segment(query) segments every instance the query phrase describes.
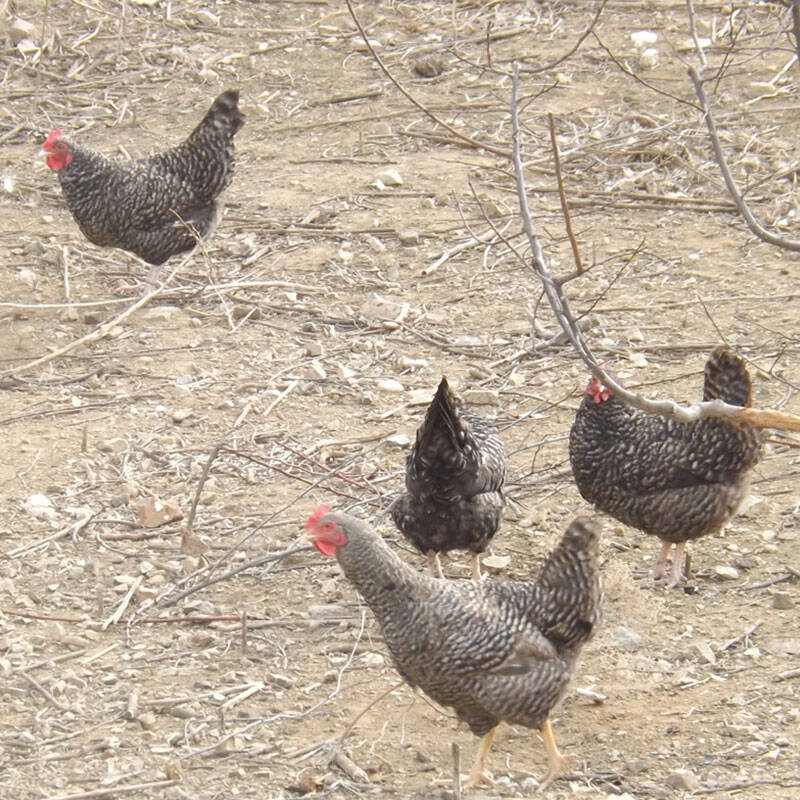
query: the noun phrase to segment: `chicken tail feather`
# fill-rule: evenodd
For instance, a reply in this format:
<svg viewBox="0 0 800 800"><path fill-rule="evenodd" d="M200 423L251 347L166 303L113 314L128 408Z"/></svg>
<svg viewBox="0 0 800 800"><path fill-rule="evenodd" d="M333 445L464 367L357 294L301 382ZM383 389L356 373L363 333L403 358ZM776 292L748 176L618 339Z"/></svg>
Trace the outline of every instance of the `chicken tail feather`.
<svg viewBox="0 0 800 800"><path fill-rule="evenodd" d="M710 355L705 367L703 401L720 399L729 404L741 406L749 406L751 402L751 380L744 359L722 346L714 349Z"/></svg>

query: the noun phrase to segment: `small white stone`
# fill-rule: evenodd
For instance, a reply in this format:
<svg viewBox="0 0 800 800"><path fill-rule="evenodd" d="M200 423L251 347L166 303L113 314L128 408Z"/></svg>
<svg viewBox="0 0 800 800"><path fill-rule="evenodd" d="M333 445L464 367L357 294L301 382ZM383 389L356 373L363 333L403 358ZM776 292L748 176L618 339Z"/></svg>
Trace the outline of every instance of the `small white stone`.
<svg viewBox="0 0 800 800"><path fill-rule="evenodd" d="M217 27L220 23L219 17L206 9L199 9L194 11L195 18L201 23L210 27Z"/></svg>
<svg viewBox="0 0 800 800"><path fill-rule="evenodd" d="M739 571L734 567L723 565L716 565L714 569L714 573L717 578L721 580L735 580L739 578Z"/></svg>
<svg viewBox="0 0 800 800"><path fill-rule="evenodd" d="M629 360L638 368L643 368L648 367L649 363L644 355L637 352L633 352L628 355Z"/></svg>
<svg viewBox="0 0 800 800"><path fill-rule="evenodd" d="M399 186L403 185L403 179L397 169L390 168L379 173L375 178L376 181L380 181L384 186Z"/></svg>
<svg viewBox="0 0 800 800"><path fill-rule="evenodd" d="M19 280L31 289L35 289L38 282L38 275L34 270L27 268L23 268L16 274Z"/></svg>
<svg viewBox="0 0 800 800"><path fill-rule="evenodd" d="M617 647L627 652L635 652L640 649L642 641L640 634L633 630L620 625L611 632L611 637Z"/></svg>
<svg viewBox="0 0 800 800"><path fill-rule="evenodd" d="M402 383L394 379L387 378L378 380L376 385L380 390L391 392L402 392L406 390Z"/></svg>
<svg viewBox="0 0 800 800"><path fill-rule="evenodd" d="M30 495L24 502L23 507L24 511L37 518L50 520L54 519L57 515L52 502L48 497L39 493Z"/></svg>
<svg viewBox="0 0 800 800"><path fill-rule="evenodd" d="M11 40L14 45L18 45L24 40L33 40L35 35L36 29L35 25L28 21L21 18L16 18L9 24L9 33Z"/></svg>
<svg viewBox="0 0 800 800"><path fill-rule="evenodd" d="M644 48L648 46L653 45L658 41L658 35L656 32L648 30L639 30L630 34L630 37L636 47Z"/></svg>
<svg viewBox="0 0 800 800"><path fill-rule="evenodd" d="M716 656L708 643L703 641L696 644L696 649L701 658L709 664L716 664L717 660Z"/></svg>
<svg viewBox="0 0 800 800"><path fill-rule="evenodd" d="M658 49L654 48L648 48L639 55L638 62L641 69L651 69L657 66L660 59L660 55Z"/></svg>
<svg viewBox="0 0 800 800"><path fill-rule="evenodd" d="M463 400L470 405L496 405L499 399L498 392L491 390L474 389L467 390L462 393Z"/></svg>
<svg viewBox="0 0 800 800"><path fill-rule="evenodd" d="M508 567L512 561L510 556L491 555L482 559L481 563L485 566L492 569L502 569Z"/></svg>
<svg viewBox="0 0 800 800"><path fill-rule="evenodd" d="M667 785L673 788L689 791L695 791L699 786L699 782L697 777L690 770L678 770L667 776L666 781Z"/></svg>

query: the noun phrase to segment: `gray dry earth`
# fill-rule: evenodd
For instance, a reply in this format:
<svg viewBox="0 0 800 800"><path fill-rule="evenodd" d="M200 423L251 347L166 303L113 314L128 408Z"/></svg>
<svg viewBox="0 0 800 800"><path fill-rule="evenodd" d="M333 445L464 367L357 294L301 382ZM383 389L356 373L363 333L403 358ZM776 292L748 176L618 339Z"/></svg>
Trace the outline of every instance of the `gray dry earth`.
<svg viewBox="0 0 800 800"><path fill-rule="evenodd" d="M452 741L471 762L476 743L466 729L405 688L362 719L346 743L350 775L319 749L367 700L396 680L370 615L331 562L309 550L245 572L168 604L188 588L260 556L281 553L299 541L302 522L318 502L354 503L374 517L400 488L406 447L442 374L500 424L510 453L509 508L486 569L501 578L529 576L574 514L588 512L569 477L565 440L585 383L585 370L569 347L540 345L557 331L532 275L492 234L481 208L524 251L512 172L503 155L463 146L408 102L377 69L341 1L196 3L179 0L4 2L0 266L0 331L3 456L0 463L0 797L10 799L103 797L158 798L420 797L448 797ZM574 308L590 313L587 337L622 381L653 396L697 399L707 352L723 338L752 362L757 404L798 412L797 257L756 240L733 211L708 144L685 67L695 61L683 2L608 2L595 29L618 63L590 35L572 52L598 7L595 2L362 2L356 10L393 75L425 106L463 133L499 148L509 148L510 63L523 59L526 180L543 245L556 273L574 269L557 194L545 112L554 112L573 224L589 274L566 286ZM693 591L668 591L645 578L659 544L604 517L602 551L607 592L606 624L584 654L575 684L607 696L602 704L572 691L555 713L556 740L575 758L548 797L682 798L795 798L800 781L797 440L776 433L754 480L752 500L724 534L693 543ZM132 257L85 243L36 149L54 126L109 154L144 155L187 134L219 90L237 85L247 119L225 217L207 250L185 263L164 293L96 340L25 372L18 368L81 337L129 305L146 270ZM728 62L725 79L709 86L727 154L759 217L786 236L796 235L797 71L779 3L746 3L732 15L723 3L696 3L711 71ZM474 798L530 796L546 761L536 732L503 726L489 761L498 785L469 793ZM182 552L179 522L150 529L137 522L139 506L153 495L188 513L211 448L224 440L200 496L193 532L211 549L204 558ZM646 66L631 33L656 31L658 63ZM8 23L17 16L32 23L31 43L13 47ZM422 563L384 522L381 531L419 569ZM468 558L446 559L449 575L466 576ZM545 329L532 350L531 318ZM395 169L403 184L375 181Z"/></svg>

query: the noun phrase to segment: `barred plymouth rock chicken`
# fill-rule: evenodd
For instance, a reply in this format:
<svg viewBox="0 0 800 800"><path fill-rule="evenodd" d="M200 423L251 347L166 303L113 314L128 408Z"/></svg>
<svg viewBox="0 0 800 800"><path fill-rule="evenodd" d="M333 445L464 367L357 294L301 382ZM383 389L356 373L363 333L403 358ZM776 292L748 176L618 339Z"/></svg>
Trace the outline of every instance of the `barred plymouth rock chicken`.
<svg viewBox="0 0 800 800"><path fill-rule="evenodd" d="M479 554L484 551L499 527L504 500L502 492L506 465L505 449L495 426L460 402L451 391L446 378L442 378L422 425L417 431L415 443L406 460L406 492L397 499L390 510L397 528L428 558L432 574L443 577L438 553L458 549L472 550L473 579L480 579Z"/></svg>
<svg viewBox="0 0 800 800"><path fill-rule="evenodd" d="M602 595L597 566L598 535L595 525L587 517L573 520L534 581L444 581L417 571L400 559L368 524L345 513L332 512L322 505L308 519L305 526L318 552L335 555L347 578L363 597L377 618L393 662L403 679L443 705L450 706L481 740L475 765L467 782L471 785L489 779L484 766L495 731L501 721L541 729L550 767L540 783L544 786L557 776L565 760L556 747L548 718L551 710L565 691L581 647L592 636L599 622Z"/></svg>
<svg viewBox="0 0 800 800"><path fill-rule="evenodd" d="M212 231L221 213L220 195L231 182L234 166L234 136L243 124L244 118L238 108L239 91L230 90L219 95L194 131L179 145L150 157L128 162L113 161L84 147L61 138L61 130L52 130L43 146L47 165L57 173L69 209L84 235L96 245L115 247L132 252L156 268L172 256L193 249L199 237L205 237ZM151 277L159 272L154 268Z"/></svg>
<svg viewBox="0 0 800 800"><path fill-rule="evenodd" d="M761 435L756 429L719 418L706 418L685 424L635 409L614 395L594 377L590 381L570 433L569 454L575 481L583 498L624 523L659 537L663 543L652 577L661 579L672 543L676 544L670 587L677 585L681 580L685 542L719 530L732 518L748 491L749 472L761 458ZM734 405L749 406L752 385L744 360L720 346L711 353L705 368L703 400L719 399Z"/></svg>

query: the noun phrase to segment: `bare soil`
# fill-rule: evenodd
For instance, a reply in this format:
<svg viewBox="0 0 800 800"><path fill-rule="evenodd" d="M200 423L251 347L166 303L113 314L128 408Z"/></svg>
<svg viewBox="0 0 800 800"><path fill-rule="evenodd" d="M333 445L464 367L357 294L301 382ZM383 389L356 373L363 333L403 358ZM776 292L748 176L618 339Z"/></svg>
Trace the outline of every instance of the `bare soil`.
<svg viewBox="0 0 800 800"><path fill-rule="evenodd" d="M565 440L585 383L585 369L567 345L546 342L558 332L530 269L492 233L487 217L524 253L512 168L504 156L465 145L408 102L378 69L341 2L326 2L13 1L4 5L0 263L0 427L0 797L17 800L99 796L135 798L448 797L455 741L467 766L477 745L467 730L405 687L364 716L346 742L350 773L321 746L379 691L397 681L369 612L332 562L307 549L178 597L252 559L302 546L301 524L318 502L331 501L375 518L401 487L407 445L442 374L501 427L510 454L509 508L491 550L495 578L530 576L573 515L590 512L570 480ZM462 133L501 150L509 149L510 64L521 59L526 177L538 231L556 274L575 269L557 194L546 112L554 113L575 234L590 272L566 287L576 311L587 314L586 336L623 382L652 396L697 399L708 351L723 339L751 361L757 405L800 412L797 256L756 240L735 212L723 186L685 68L695 61L683 2L610 2L602 11L593 34L579 43L598 7L596 2L465 2L361 3L357 12L389 69L417 100ZM693 575L686 588L668 591L646 577L659 543L602 517L606 607L604 628L584 652L575 685L606 696L602 703L572 691L554 713L556 741L575 757L549 797L791 798L800 786L797 443L776 434L754 479L752 499L724 533L692 543ZM134 301L147 268L125 253L97 248L83 240L36 149L52 126L107 154L138 156L174 143L192 128L219 90L240 87L247 122L237 139L239 159L224 218L204 252L196 252L161 294L102 338L31 370L26 363L85 335ZM706 51L713 69L729 64L723 80L709 85L728 156L760 219L786 236L796 235L797 68L781 4L747 4L732 17L720 3L697 2L700 34L719 37ZM546 763L537 733L503 725L489 760L498 784L469 792L475 797L530 797ZM180 521L150 529L139 523L139 506L154 496L189 513L212 448L219 444L197 507L193 534L210 549L181 546ZM631 33L656 31L658 62L646 67ZM19 15L33 24L32 46L14 47L9 23ZM385 520L379 529L418 569L424 565ZM444 559L449 576L467 576L467 557Z"/></svg>

